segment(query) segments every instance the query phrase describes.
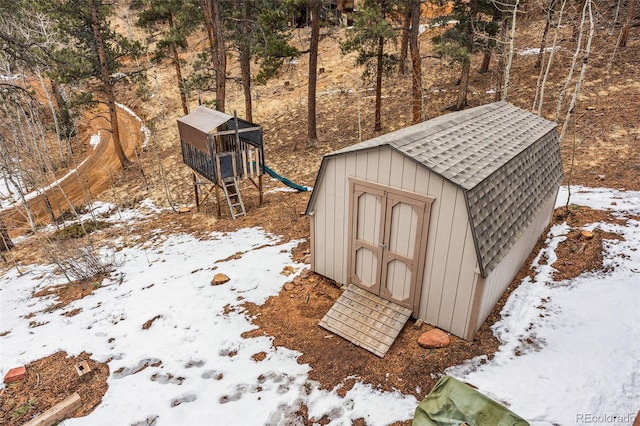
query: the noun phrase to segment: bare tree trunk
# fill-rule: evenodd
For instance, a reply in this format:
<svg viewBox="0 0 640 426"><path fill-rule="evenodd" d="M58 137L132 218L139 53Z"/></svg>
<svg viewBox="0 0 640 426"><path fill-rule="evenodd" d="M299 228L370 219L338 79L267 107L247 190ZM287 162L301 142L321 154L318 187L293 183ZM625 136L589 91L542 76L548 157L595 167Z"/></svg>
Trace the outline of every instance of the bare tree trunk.
<svg viewBox="0 0 640 426"><path fill-rule="evenodd" d="M498 68L497 72L498 78L494 98L495 101L500 101L502 94L502 87L504 78L505 62L506 51L507 41L508 19L504 18L501 23L500 38L500 53L498 61Z"/></svg>
<svg viewBox="0 0 640 426"><path fill-rule="evenodd" d="M239 58L241 73L241 77L243 89L245 108L245 119L252 122L252 107L251 84L250 57L249 46L243 44L240 48Z"/></svg>
<svg viewBox="0 0 640 426"><path fill-rule="evenodd" d="M459 86L459 90L458 95L455 106L455 110L463 110L467 103L467 97L468 85L470 73L470 58L466 57L462 63L462 68Z"/></svg>
<svg viewBox="0 0 640 426"><path fill-rule="evenodd" d="M222 22L220 12L220 4L219 0L213 0L214 33L216 45L216 60L213 62L216 69L216 102L220 111L225 111L226 101L226 71L227 67L226 58L226 51L223 33Z"/></svg>
<svg viewBox="0 0 640 426"><path fill-rule="evenodd" d="M23 141L32 143L32 148L30 152L38 165L38 172L46 172L54 169L51 163L51 158L46 140L45 131L40 119L39 104L35 105L29 101L19 103L16 108L16 115L21 117L17 120L23 123L18 129ZM28 87L29 83L24 81L24 87ZM30 98L31 102L34 99Z"/></svg>
<svg viewBox="0 0 640 426"><path fill-rule="evenodd" d="M618 21L621 3L621 0L618 0L617 3L615 13L610 32L608 33L611 35L612 35L614 31Z"/></svg>
<svg viewBox="0 0 640 426"><path fill-rule="evenodd" d="M35 219L25 195L25 191L19 183L13 179L13 176L9 175L8 178L11 183L12 183L13 187L17 189L17 193L20 199L20 202L23 207L25 211L24 215L25 215L30 228L33 233L36 233L36 228Z"/></svg>
<svg viewBox="0 0 640 426"><path fill-rule="evenodd" d="M36 182L37 188L36 192L42 196L44 200L46 208L50 214L54 223L56 219L55 213L49 196L53 194L52 190L55 185L66 202L69 209L76 218L78 215L76 209L54 174L55 169L52 164L52 159L46 147L45 134L45 130L41 122L38 118L37 110L32 111L29 115L22 107L24 118L24 126L28 132L29 138L34 141L35 158L39 160L38 164L40 169L36 174L37 178ZM55 196L57 211L61 213L67 208L64 206L60 206ZM43 140L41 146L36 142L39 139Z"/></svg>
<svg viewBox="0 0 640 426"><path fill-rule="evenodd" d="M113 86L109 73L106 52L102 36L96 3L92 0L91 5L92 29L95 40L99 58L101 71L101 78L105 94L110 117L112 138L115 150L118 157L123 168L127 168L131 163L127 158L121 144L119 132L119 126Z"/></svg>
<svg viewBox="0 0 640 426"><path fill-rule="evenodd" d="M549 3L548 8L545 19L545 25L542 36L540 48L536 62L534 65L534 68L537 69L541 67L542 61L546 47L546 41L548 33L550 26L551 18L553 14L555 8L556 0L550 0Z"/></svg>
<svg viewBox="0 0 640 426"><path fill-rule="evenodd" d="M252 114L251 78L251 49L248 41L244 40L240 42L239 53L239 58L241 73L241 77L243 89L245 105L245 119L252 123ZM242 7L245 22L248 23L250 8L250 3L248 0L244 0L242 6L238 5L238 7ZM248 27L246 31L250 31Z"/></svg>
<svg viewBox="0 0 640 426"><path fill-rule="evenodd" d="M419 33L420 11L420 0L413 0L410 11L411 17L411 25L409 43L412 65L412 93L413 97L412 112L412 123L418 123L422 121L422 85L421 62L419 47Z"/></svg>
<svg viewBox="0 0 640 426"><path fill-rule="evenodd" d="M202 5L205 19L205 23L210 44L210 49L215 76L216 96L216 110L224 112L225 108L226 90L226 53L220 14L220 5L219 0L202 0Z"/></svg>
<svg viewBox="0 0 640 426"><path fill-rule="evenodd" d="M380 37L378 42L377 61L376 79L375 96L375 110L374 127L374 131L382 131L381 120L381 112L382 82L383 66L384 44L384 38Z"/></svg>
<svg viewBox="0 0 640 426"><path fill-rule="evenodd" d="M3 252L11 250L14 246L13 242L12 241L9 236L6 226L3 220L0 217L0 252Z"/></svg>
<svg viewBox="0 0 640 426"><path fill-rule="evenodd" d="M588 63L591 50L591 43L593 38L595 23L594 23L591 0L586 0L585 5L583 9L580 30L580 37L582 37L583 28L586 12L588 9L589 19L589 33L580 73L574 89L568 112L563 123L559 141L562 141L568 127L568 124L574 112L576 102L579 94L582 81L586 72L586 68ZM576 120L574 115L573 141L571 157L571 165L567 182L568 194L565 210L568 211L571 195L571 190L570 186L573 169L575 162L577 142L575 134L576 130Z"/></svg>
<svg viewBox="0 0 640 426"><path fill-rule="evenodd" d="M567 0L563 0L561 4L560 10L557 23L555 27L553 43L547 64L544 74L540 74L536 88L536 96L535 96L532 110L536 110L536 99L537 101L537 114L542 115L542 108L546 83L553 61L556 49L559 32L562 21ZM542 81L540 82L541 77Z"/></svg>
<svg viewBox="0 0 640 426"><path fill-rule="evenodd" d="M506 58L506 62L504 72L504 78L503 91L501 99L506 101L508 96L508 92L510 84L510 71L513 59L514 51L514 42L516 25L518 9L519 5L519 0L515 0L515 4L513 5L512 14L510 33L509 37L508 50Z"/></svg>
<svg viewBox="0 0 640 426"><path fill-rule="evenodd" d="M65 166L68 164L68 157L72 157L74 153L71 140L75 133L73 126L73 121L74 121L72 113L69 108L65 95L58 84L56 84L54 80L50 80L51 88L57 109L58 122L61 132L61 137L64 136L65 140L64 139L65 144L63 152L64 153L62 159Z"/></svg>
<svg viewBox="0 0 640 426"><path fill-rule="evenodd" d="M158 174L162 182L166 197L167 197L167 201L174 212L176 212L176 209L169 186L164 168L158 152L156 136L156 132L153 132L151 135L150 145L154 155L158 168Z"/></svg>
<svg viewBox="0 0 640 426"><path fill-rule="evenodd" d="M461 75L458 83L459 87L458 95L455 104L453 108L458 111L464 109L467 103L468 86L470 75L471 61L472 51L465 47L466 55L462 61ZM469 16L472 22L477 18L479 4L479 0L470 0L469 3L470 10L469 11ZM473 46L474 44L473 40L474 34L472 33L467 33L463 36L465 37L467 46ZM471 31L473 31L472 27Z"/></svg>
<svg viewBox="0 0 640 426"><path fill-rule="evenodd" d="M146 57L149 68L152 70L152 74L155 88L155 94L159 104L163 123L166 119L166 113L163 100L162 94L159 83L157 69L154 63L150 59L150 55L149 50L146 50Z"/></svg>
<svg viewBox="0 0 640 426"><path fill-rule="evenodd" d="M55 130L60 158L63 162L65 160L65 156L62 144L61 131L59 124L58 116L55 108L53 102L52 97L46 85L43 77L41 72L38 67L35 72L36 72L42 89L45 94L47 101L54 123Z"/></svg>
<svg viewBox="0 0 640 426"><path fill-rule="evenodd" d="M593 19L592 4L591 0L586 0L583 10L582 15L579 38L582 38L583 29L582 26L584 23L587 12L589 17L589 32L587 42L585 49L580 72L576 83L573 92L568 111L562 126L560 137L560 141L562 141L569 123L571 117L574 112L575 107L580 90L582 81L583 81L591 51L591 45L594 33L595 24ZM578 47L576 51L580 48Z"/></svg>
<svg viewBox="0 0 640 426"><path fill-rule="evenodd" d="M483 55L483 60L480 68L478 73L483 74L489 71L489 67L491 59L492 53L491 54L491 49L488 48L484 50Z"/></svg>
<svg viewBox="0 0 640 426"><path fill-rule="evenodd" d="M186 89L182 75L182 73L178 49L177 43L173 42L171 44L171 53L179 89L182 108L185 115L189 113L189 109L188 102L186 94ZM169 28L174 29L173 15L169 14L168 20Z"/></svg>
<svg viewBox="0 0 640 426"><path fill-rule="evenodd" d="M634 11L635 0L629 0L627 15L620 40L618 44L619 47L626 47L628 37L632 19Z"/></svg>
<svg viewBox="0 0 640 426"><path fill-rule="evenodd" d="M573 135L571 156L571 160L567 176L566 184L568 193L567 200L565 206L565 213L570 212L569 208L571 196L571 186L574 168L575 166L575 162L577 147L576 128L577 122L574 115L574 128Z"/></svg>
<svg viewBox="0 0 640 426"><path fill-rule="evenodd" d="M564 97L571 83L576 66L576 65L582 46L583 28L586 17L587 2L590 7L590 0L585 0L580 22L580 25L574 28L577 32L577 43L568 74L563 87L558 97L555 117L554 121L557 123L560 118L560 112L564 101Z"/></svg>
<svg viewBox="0 0 640 426"><path fill-rule="evenodd" d="M6 187L13 187L16 191L21 204L25 210L24 217L26 218L30 228L35 233L36 231L35 220L25 195L29 189L21 178L29 173L22 169L23 161L21 157L21 153L18 149L14 152L9 152L5 143L0 145L2 155L3 169L5 170L4 179L12 184ZM20 137L16 129L22 127L17 123L10 125L14 142L18 141ZM11 117L8 107L6 103L1 103L7 117Z"/></svg>
<svg viewBox="0 0 640 426"><path fill-rule="evenodd" d="M321 5L320 0L310 0L311 10L311 27L310 50L309 56L308 85L308 103L307 120L308 118L307 134L308 140L311 145L315 145L317 141L316 106L317 71L319 39L320 28L319 15Z"/></svg>
<svg viewBox="0 0 640 426"><path fill-rule="evenodd" d="M400 53L398 67L398 71L399 75L405 75L407 67L406 65L407 61L409 41L411 32L410 28L412 21L412 8L411 4L408 4L405 11L403 18L403 23L401 37Z"/></svg>
<svg viewBox="0 0 640 426"><path fill-rule="evenodd" d="M578 38L579 33L581 29L582 22L578 23L579 19L568 20L571 24L572 31L571 40L575 42ZM586 2L586 0L575 0L571 2L570 1L569 5L574 11L576 16L579 15L579 12Z"/></svg>

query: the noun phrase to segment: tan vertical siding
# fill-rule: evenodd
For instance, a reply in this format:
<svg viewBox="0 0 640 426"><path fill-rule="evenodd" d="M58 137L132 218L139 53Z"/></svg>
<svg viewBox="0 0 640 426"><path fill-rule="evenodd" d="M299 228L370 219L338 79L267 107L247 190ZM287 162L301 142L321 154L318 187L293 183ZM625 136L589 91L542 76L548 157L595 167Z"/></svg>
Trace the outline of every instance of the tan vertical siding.
<svg viewBox="0 0 640 426"><path fill-rule="evenodd" d="M367 167L364 179L368 181L374 182L378 182L381 177L379 171L380 168L379 163L381 151L379 147L378 149L366 151L367 161ZM388 152L388 149L384 150Z"/></svg>
<svg viewBox="0 0 640 426"><path fill-rule="evenodd" d="M389 178L388 185L393 187L400 188L402 187L403 183L404 163L406 159L404 156L390 150L391 154L390 167L390 174ZM414 190L412 188L406 190Z"/></svg>
<svg viewBox="0 0 640 426"><path fill-rule="evenodd" d="M333 240L333 225L331 217L334 213L336 209L334 193L335 187L336 163L332 163L325 173L326 183L323 189L323 207L325 214L319 218L319 232L326 236L326 245L323 245L321 249L324 269L327 273L333 275L335 274L333 252L327 248L337 246L337 242Z"/></svg>
<svg viewBox="0 0 640 426"><path fill-rule="evenodd" d="M435 323L440 303L429 305L430 299L432 300L433 292L431 287L434 265L438 264L439 260L435 258L436 246L437 225L440 219L440 212L442 204L442 199L444 180L439 178L430 179L427 188L428 193L436 199L432 205L430 222L425 261L425 268L423 276L423 281L420 305L420 309L418 317L431 324Z"/></svg>
<svg viewBox="0 0 640 426"><path fill-rule="evenodd" d="M310 266L311 270L316 271L316 250L314 245L316 240L315 233L316 226L315 221L315 216L310 216L310 243L311 241L310 248Z"/></svg>
<svg viewBox="0 0 640 426"><path fill-rule="evenodd" d="M369 152L367 151L361 151L356 153L356 160L355 177L365 180L367 176L367 172ZM347 174L353 173L355 172L351 170L347 170Z"/></svg>
<svg viewBox="0 0 640 426"><path fill-rule="evenodd" d="M438 325L440 322L440 313L443 291L445 291L446 273L448 249L452 243L451 238L451 231L453 224L456 197L458 189L453 185L446 181L442 181L440 191L440 198L436 196L436 200L433 207L438 209L437 217L432 217L431 225L429 235L430 242L433 241L433 245L427 248L427 259L430 259L425 275L429 284L424 288L423 299L427 296L426 305L426 321L431 324Z"/></svg>
<svg viewBox="0 0 640 426"><path fill-rule="evenodd" d="M466 337L470 325L477 282L481 278L477 270L477 260L473 237L470 226L468 224L466 233L460 271L458 277L458 281L452 320L450 328L451 332L461 337Z"/></svg>
<svg viewBox="0 0 640 426"><path fill-rule="evenodd" d="M326 238L327 224L328 218L327 211L334 212L334 207L331 201L327 195L327 189L333 185L334 170L335 166L333 162L328 162L324 170L322 184L313 188L317 198L316 207L314 214L314 223L315 229L314 234L321 237L312 242L312 248L315 265L315 271L321 274L329 277L333 277L333 272L327 268L327 247L334 245L333 239Z"/></svg>
<svg viewBox="0 0 640 426"><path fill-rule="evenodd" d="M347 276L346 266L343 261L347 256L348 238L346 225L342 225L348 223L348 212L341 200L349 198L348 187L343 183L347 180L346 173L346 157L337 157L335 163L335 180L333 183L333 192L329 195L332 200L333 206L333 218L330 229L326 231L333 231L334 247L327 245L327 256L330 256L332 263L331 267L333 276Z"/></svg>
<svg viewBox="0 0 640 426"><path fill-rule="evenodd" d="M401 189L426 195L431 173L413 161L403 156L402 175L402 182L400 186ZM418 184L418 175L423 177L421 184ZM397 155L401 155L396 153L395 153Z"/></svg>
<svg viewBox="0 0 640 426"><path fill-rule="evenodd" d="M477 262L463 192L459 188L405 156L387 147L379 147L373 149L344 154L327 160L322 178L314 191L318 191L315 204L313 254L315 271L341 283L347 283L348 211L349 205L348 178L352 177L436 198L431 207L428 240L426 244L425 264L420 295L420 308L413 315L430 323L451 331L456 335L463 336L470 322L476 276Z"/></svg>
<svg viewBox="0 0 640 426"><path fill-rule="evenodd" d="M475 332L479 328L490 313L504 292L517 274L537 242L539 237L549 223L552 215L555 201L555 197L551 197L545 203L531 223L524 231L509 252L489 275L486 279L483 296L479 311Z"/></svg>
<svg viewBox="0 0 640 426"><path fill-rule="evenodd" d="M429 186L430 195L436 197L433 207L429 233L429 241L427 245L426 264L423 282L419 317L430 323L459 336L464 336L469 321L476 278L477 260L463 190L433 174Z"/></svg>
<svg viewBox="0 0 640 426"><path fill-rule="evenodd" d="M472 295L470 312L465 334L462 337L467 340L472 340L476 331L480 326L477 323L484 290L485 283L485 279L481 277L479 273L475 275L475 281Z"/></svg>
<svg viewBox="0 0 640 426"><path fill-rule="evenodd" d="M348 212L344 210L344 201L348 195L348 189L343 182L347 178L345 177L347 157L337 157L327 163L323 175L321 184L315 188L317 200L313 224L314 228L313 232L316 238L312 240L312 255L314 262L314 270L341 283L346 281L346 264L345 260L347 247L347 216Z"/></svg>
<svg viewBox="0 0 640 426"><path fill-rule="evenodd" d="M473 278L467 281L461 280L461 275L468 276L473 269L475 257L469 265L463 264L464 257L464 253L469 250L465 243L469 241L466 236L471 234L470 226L464 226L468 221L464 194L458 190L455 202L446 257L444 287L442 294L440 306L440 312L437 325L451 331L451 325L455 317L459 317L461 322L466 321L467 313L466 307L462 310L454 308L464 306L464 301L468 301L468 293L472 291ZM461 303L457 303L458 296L462 299ZM458 330L458 334L464 331L463 328ZM471 240L472 248L474 242Z"/></svg>
<svg viewBox="0 0 640 426"><path fill-rule="evenodd" d="M392 162L392 158L393 152L389 149L382 150L377 150L379 156L378 165L377 183L385 185L390 186L390 181Z"/></svg>
<svg viewBox="0 0 640 426"><path fill-rule="evenodd" d="M418 165L387 147L364 151L360 151L330 158L326 163L319 185L313 190L317 192L314 208L315 235L321 237L312 242L315 265L314 271L345 284L348 280L347 274L348 218L349 197L348 190L348 178L353 177L381 184L413 191L424 194L426 192L415 190L415 178L411 178L408 184L404 182L404 176L415 176Z"/></svg>

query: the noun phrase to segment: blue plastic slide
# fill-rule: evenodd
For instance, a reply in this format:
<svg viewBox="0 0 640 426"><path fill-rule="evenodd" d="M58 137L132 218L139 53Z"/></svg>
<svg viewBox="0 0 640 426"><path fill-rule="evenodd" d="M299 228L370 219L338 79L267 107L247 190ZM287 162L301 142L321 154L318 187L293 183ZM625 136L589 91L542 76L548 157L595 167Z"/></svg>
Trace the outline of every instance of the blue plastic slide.
<svg viewBox="0 0 640 426"><path fill-rule="evenodd" d="M265 165L264 166L264 171L272 177L280 181L286 185L299 191L304 192L308 191L308 188L294 183L288 179L279 175L274 171Z"/></svg>

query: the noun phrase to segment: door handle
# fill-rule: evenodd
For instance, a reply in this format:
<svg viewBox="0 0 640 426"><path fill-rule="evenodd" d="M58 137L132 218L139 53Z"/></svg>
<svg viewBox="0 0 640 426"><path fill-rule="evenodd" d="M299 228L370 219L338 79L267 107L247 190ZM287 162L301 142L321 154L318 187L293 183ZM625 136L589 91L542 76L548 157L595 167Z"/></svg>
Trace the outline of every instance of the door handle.
<svg viewBox="0 0 640 426"><path fill-rule="evenodd" d="M381 243L380 246L382 249L386 249L388 247L386 243Z"/></svg>

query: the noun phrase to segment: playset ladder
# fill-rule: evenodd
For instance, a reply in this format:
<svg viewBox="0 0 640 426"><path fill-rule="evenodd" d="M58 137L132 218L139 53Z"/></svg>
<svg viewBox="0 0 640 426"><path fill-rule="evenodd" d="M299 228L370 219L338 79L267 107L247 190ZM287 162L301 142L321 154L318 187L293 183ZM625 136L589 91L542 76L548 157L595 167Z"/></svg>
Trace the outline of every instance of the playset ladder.
<svg viewBox="0 0 640 426"><path fill-rule="evenodd" d="M238 186L237 181L235 177L229 177L222 180L222 186L230 211L232 218L235 219L239 216L246 216L246 212Z"/></svg>

